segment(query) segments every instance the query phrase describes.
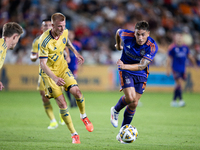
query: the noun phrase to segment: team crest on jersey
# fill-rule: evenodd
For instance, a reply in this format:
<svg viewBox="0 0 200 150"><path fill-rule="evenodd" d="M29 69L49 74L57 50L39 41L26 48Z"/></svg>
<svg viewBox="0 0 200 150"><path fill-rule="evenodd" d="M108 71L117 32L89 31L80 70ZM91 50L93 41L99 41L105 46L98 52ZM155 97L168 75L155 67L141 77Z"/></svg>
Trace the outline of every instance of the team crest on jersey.
<svg viewBox="0 0 200 150"><path fill-rule="evenodd" d="M62 38L64 39L62 40L65 45L66 43L66 38Z"/></svg>
<svg viewBox="0 0 200 150"><path fill-rule="evenodd" d="M145 51L143 48L141 51L140 49L140 55L144 56L146 52Z"/></svg>
<svg viewBox="0 0 200 150"><path fill-rule="evenodd" d="M129 78L126 76L125 78L125 82L126 84L130 84L131 83Z"/></svg>
<svg viewBox="0 0 200 150"><path fill-rule="evenodd" d="M48 90L51 94L52 92L52 88L50 87L49 86Z"/></svg>

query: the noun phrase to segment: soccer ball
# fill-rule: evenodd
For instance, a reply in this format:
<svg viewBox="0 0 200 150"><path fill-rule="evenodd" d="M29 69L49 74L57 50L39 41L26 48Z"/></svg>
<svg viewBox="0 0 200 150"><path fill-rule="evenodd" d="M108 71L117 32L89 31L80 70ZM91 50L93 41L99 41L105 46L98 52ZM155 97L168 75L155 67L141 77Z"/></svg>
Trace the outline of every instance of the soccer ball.
<svg viewBox="0 0 200 150"><path fill-rule="evenodd" d="M133 126L129 124L125 124L127 125L122 126L119 133L120 133L120 137L123 142L127 143L131 143L136 140L138 136L138 132L136 128Z"/></svg>

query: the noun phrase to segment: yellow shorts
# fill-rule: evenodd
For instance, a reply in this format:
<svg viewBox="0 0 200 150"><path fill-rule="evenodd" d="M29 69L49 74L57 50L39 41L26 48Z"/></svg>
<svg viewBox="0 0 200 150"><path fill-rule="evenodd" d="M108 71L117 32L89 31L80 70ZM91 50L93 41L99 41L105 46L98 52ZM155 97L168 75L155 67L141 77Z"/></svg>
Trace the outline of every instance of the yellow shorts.
<svg viewBox="0 0 200 150"><path fill-rule="evenodd" d="M39 74L38 83L37 90L41 91L45 91L45 86L41 76Z"/></svg>
<svg viewBox="0 0 200 150"><path fill-rule="evenodd" d="M45 96L48 98L56 98L60 96L61 94L62 96L62 86L58 86L50 77L43 73L41 73L41 75L45 85ZM70 68L67 68L63 70L61 74L57 75L58 77L63 78L66 84L64 85L63 86L66 91L68 91L68 88L74 85L77 85L77 82L74 77L72 73L69 69ZM54 72L53 70L52 72Z"/></svg>

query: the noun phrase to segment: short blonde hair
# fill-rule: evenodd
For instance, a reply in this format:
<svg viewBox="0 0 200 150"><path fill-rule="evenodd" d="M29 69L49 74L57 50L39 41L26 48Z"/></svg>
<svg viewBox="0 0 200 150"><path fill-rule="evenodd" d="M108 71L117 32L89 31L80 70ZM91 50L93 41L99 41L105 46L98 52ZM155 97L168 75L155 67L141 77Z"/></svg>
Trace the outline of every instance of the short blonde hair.
<svg viewBox="0 0 200 150"><path fill-rule="evenodd" d="M65 21L65 16L61 13L54 13L51 17L51 22L53 23L58 20L59 21Z"/></svg>

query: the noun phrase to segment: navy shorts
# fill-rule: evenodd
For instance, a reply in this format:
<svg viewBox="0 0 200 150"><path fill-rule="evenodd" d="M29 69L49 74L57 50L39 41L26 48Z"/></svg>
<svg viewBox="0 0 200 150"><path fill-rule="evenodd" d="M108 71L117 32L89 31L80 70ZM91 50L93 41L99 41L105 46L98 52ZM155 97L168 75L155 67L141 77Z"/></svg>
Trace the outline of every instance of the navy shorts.
<svg viewBox="0 0 200 150"><path fill-rule="evenodd" d="M120 78L120 82L121 86L122 89L130 87L134 87L136 92L142 94L144 91L146 86L147 78L145 77L140 76L132 75L124 71L119 71Z"/></svg>
<svg viewBox="0 0 200 150"><path fill-rule="evenodd" d="M186 76L185 72L178 72L173 70L173 76L175 80L179 78L183 78L181 79L186 80Z"/></svg>

